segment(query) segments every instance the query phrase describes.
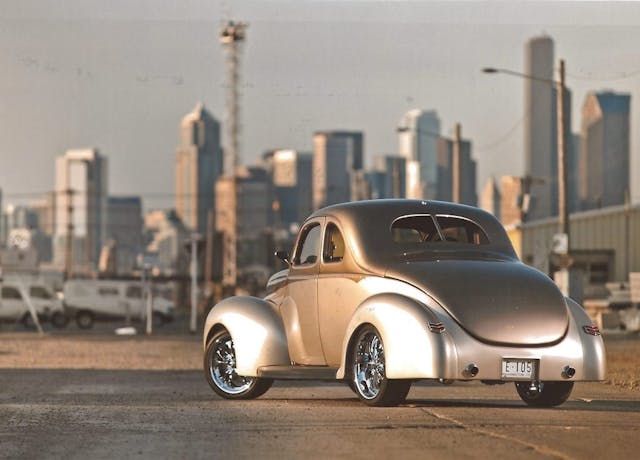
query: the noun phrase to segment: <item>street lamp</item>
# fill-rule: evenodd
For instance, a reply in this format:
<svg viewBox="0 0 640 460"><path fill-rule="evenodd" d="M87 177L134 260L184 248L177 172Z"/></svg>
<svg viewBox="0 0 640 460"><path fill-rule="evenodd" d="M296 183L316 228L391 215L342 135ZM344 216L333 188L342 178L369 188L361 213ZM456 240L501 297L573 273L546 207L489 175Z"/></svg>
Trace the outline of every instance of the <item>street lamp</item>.
<svg viewBox="0 0 640 460"><path fill-rule="evenodd" d="M567 126L565 118L565 94L566 90L565 79L565 64L562 58L559 62L559 80L541 78L507 69L489 67L481 69L483 73L492 74L500 73L548 83L557 86L557 103L558 111L557 115L558 149L558 208L560 232L565 240L566 253L560 257L560 269L565 271L566 281L565 288L568 292L568 275L566 272L570 265L569 250L570 252L570 241L569 220L567 186Z"/></svg>

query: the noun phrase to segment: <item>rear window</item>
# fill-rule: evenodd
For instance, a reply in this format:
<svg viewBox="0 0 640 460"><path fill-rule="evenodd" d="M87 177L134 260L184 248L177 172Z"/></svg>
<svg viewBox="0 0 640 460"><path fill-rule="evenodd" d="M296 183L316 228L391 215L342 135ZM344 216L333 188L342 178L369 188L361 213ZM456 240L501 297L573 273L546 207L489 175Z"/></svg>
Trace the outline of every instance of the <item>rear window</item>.
<svg viewBox="0 0 640 460"><path fill-rule="evenodd" d="M400 244L415 243L440 243L442 242L477 245L489 244L488 238L480 226L471 220L457 216L443 215L431 216L433 215L412 215L396 219L392 224L391 229L393 241Z"/></svg>

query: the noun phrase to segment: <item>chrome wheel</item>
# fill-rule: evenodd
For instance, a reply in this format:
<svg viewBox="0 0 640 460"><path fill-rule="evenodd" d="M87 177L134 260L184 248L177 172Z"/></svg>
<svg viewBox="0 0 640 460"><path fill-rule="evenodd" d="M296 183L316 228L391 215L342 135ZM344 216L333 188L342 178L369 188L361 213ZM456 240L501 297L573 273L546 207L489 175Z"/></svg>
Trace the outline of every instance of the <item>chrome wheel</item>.
<svg viewBox="0 0 640 460"><path fill-rule="evenodd" d="M228 333L217 337L213 343L213 348L210 354L209 371L211 378L217 387L224 392L231 395L241 394L250 388L253 382L253 378L240 376L236 373L236 361L233 341Z"/></svg>
<svg viewBox="0 0 640 460"><path fill-rule="evenodd" d="M366 399L373 399L377 397L380 392L381 386L383 382L385 373L384 348L381 339L375 331L370 330L360 336L355 346L355 358L353 366L353 373L356 386L359 394Z"/></svg>

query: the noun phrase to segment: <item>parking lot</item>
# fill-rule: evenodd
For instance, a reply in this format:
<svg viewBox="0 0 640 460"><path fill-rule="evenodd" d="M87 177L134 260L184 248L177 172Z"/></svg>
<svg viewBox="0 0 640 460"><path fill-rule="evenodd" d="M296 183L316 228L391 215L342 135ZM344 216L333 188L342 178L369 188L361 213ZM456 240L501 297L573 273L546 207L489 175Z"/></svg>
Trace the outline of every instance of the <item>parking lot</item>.
<svg viewBox="0 0 640 460"><path fill-rule="evenodd" d="M88 333L51 333L41 337L34 333L10 332L0 333L0 458L115 458L119 457L162 458L307 458L392 458L409 457L436 458L632 458L640 448L640 392L638 386L640 340L634 337L607 338L610 367L610 382L577 384L569 401L557 409L533 409L523 406L512 385L485 386L477 383L458 383L451 385L420 383L413 387L406 404L397 408L369 408L359 403L347 386L339 383L279 382L259 400L234 402L220 400L208 387L201 372L201 348L199 336L171 333L152 336L119 337L107 333L109 325Z"/></svg>

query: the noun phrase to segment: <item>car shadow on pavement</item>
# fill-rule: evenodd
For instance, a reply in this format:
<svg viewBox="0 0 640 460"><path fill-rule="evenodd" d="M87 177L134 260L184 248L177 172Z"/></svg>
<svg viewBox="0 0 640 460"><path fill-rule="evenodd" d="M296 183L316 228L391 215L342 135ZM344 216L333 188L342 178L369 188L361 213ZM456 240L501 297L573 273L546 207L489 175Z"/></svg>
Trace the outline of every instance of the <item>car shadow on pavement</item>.
<svg viewBox="0 0 640 460"><path fill-rule="evenodd" d="M417 407L426 408L487 408L520 409L529 410L536 409L574 411L590 411L640 413L640 400L570 400L559 406L551 408L535 408L527 406L525 403L515 399L513 401L497 400L480 400L458 399L437 400L431 399L408 399L403 406L413 408Z"/></svg>

